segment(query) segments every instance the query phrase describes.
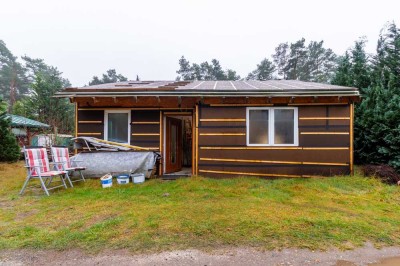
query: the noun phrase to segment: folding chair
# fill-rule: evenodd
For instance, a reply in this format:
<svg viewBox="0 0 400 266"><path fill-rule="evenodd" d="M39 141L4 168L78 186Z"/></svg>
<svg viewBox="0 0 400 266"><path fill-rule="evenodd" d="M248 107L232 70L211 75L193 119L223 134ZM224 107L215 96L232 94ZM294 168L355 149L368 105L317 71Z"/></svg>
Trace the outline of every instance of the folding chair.
<svg viewBox="0 0 400 266"><path fill-rule="evenodd" d="M48 197L50 192L48 191L56 188L61 187L67 188L64 178L70 181L67 171L53 171L50 169L50 165L47 154L46 149L40 146L33 146L29 147L24 147L24 152L25 160L27 171L27 176L24 184L19 194L22 195L27 187L28 184L31 179L39 179L42 187ZM54 177L60 177L62 185L52 187L48 187L51 183Z"/></svg>
<svg viewBox="0 0 400 266"><path fill-rule="evenodd" d="M56 163L57 170L63 171L72 172L76 171L79 172L81 178L76 180L74 180L70 183L72 188L73 187L72 182L83 181L85 181L82 171L86 170L86 167L81 167L77 165L78 164L76 163L81 161L73 160L71 162L69 155L68 148L64 146L51 146L52 161Z"/></svg>

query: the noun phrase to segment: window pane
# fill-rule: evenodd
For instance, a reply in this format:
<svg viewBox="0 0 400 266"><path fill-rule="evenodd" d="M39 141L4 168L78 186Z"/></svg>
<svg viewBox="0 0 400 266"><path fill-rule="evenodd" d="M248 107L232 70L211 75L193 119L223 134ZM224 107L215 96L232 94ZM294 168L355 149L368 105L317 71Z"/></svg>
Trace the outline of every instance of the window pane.
<svg viewBox="0 0 400 266"><path fill-rule="evenodd" d="M275 139L274 143L277 144L294 144L294 110L292 109L276 109L274 110L275 132L274 139Z"/></svg>
<svg viewBox="0 0 400 266"><path fill-rule="evenodd" d="M249 110L249 143L252 144L269 144L268 135L269 110Z"/></svg>
<svg viewBox="0 0 400 266"><path fill-rule="evenodd" d="M123 143L127 143L128 141L128 113L109 113L108 116L108 140L111 141Z"/></svg>

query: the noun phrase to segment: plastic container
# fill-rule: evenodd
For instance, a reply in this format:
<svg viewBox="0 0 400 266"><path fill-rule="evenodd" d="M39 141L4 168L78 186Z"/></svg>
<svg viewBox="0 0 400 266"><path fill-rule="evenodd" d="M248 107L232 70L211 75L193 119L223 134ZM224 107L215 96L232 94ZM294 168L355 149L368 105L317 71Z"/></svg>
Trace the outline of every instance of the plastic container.
<svg viewBox="0 0 400 266"><path fill-rule="evenodd" d="M111 174L107 174L103 176L100 179L103 189L104 188L112 187L112 176Z"/></svg>
<svg viewBox="0 0 400 266"><path fill-rule="evenodd" d="M143 183L145 180L145 175L143 174L133 174L131 175L132 179L132 182L135 183Z"/></svg>
<svg viewBox="0 0 400 266"><path fill-rule="evenodd" d="M127 174L121 174L117 176L117 183L120 184L128 184L129 182L129 175Z"/></svg>

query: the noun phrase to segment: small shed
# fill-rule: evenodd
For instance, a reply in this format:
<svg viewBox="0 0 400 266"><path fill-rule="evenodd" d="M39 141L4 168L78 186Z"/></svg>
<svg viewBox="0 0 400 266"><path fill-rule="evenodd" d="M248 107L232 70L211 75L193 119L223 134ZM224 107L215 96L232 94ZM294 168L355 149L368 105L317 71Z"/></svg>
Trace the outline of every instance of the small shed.
<svg viewBox="0 0 400 266"><path fill-rule="evenodd" d="M5 114L0 117L6 119L11 119L11 125L13 134L16 136L19 146L30 145L33 137L38 134L42 130L51 128L46 124L42 123L38 121L21 116L12 114Z"/></svg>
<svg viewBox="0 0 400 266"><path fill-rule="evenodd" d="M144 147L160 152L162 156L159 169L159 175L187 173L215 177L253 176L270 177L299 177L330 176L340 174L348 174L353 172L353 131L354 103L361 99L357 88L293 80L270 80L266 81L242 80L240 81L131 81L74 88L67 88L57 94L57 97L68 97L75 105L75 135L79 137L92 137Z"/></svg>

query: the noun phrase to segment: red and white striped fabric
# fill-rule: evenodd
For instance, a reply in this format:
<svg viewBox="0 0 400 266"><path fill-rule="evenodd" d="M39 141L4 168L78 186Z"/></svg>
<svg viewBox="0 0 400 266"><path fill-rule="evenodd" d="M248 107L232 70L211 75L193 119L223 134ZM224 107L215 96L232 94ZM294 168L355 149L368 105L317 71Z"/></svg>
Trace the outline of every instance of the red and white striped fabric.
<svg viewBox="0 0 400 266"><path fill-rule="evenodd" d="M41 176L44 177L49 177L59 175L63 175L67 173L67 171L50 171L48 172L41 172Z"/></svg>
<svg viewBox="0 0 400 266"><path fill-rule="evenodd" d="M35 167L40 167L40 171L41 173L48 172L50 171L48 158L47 153L45 148L37 148L33 149L27 149L25 150L26 156L26 161L28 166L31 167L31 175L33 176L37 176L38 174L38 168L32 168Z"/></svg>
<svg viewBox="0 0 400 266"><path fill-rule="evenodd" d="M61 164L56 164L57 170L70 169L71 167L69 155L68 148L60 147L51 147L53 157L53 161L56 163L63 163L64 168L61 167Z"/></svg>

